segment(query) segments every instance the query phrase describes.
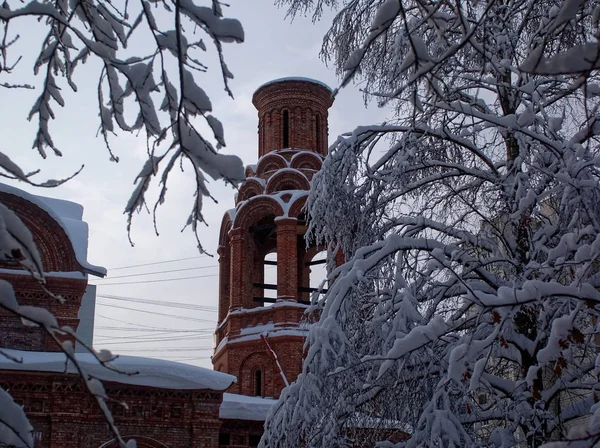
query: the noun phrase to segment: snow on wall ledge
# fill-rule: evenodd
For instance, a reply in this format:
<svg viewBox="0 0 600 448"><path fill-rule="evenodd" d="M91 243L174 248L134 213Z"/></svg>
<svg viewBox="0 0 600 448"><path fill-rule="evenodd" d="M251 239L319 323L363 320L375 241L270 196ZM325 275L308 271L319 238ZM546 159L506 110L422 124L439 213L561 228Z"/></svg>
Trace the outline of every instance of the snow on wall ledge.
<svg viewBox="0 0 600 448"><path fill-rule="evenodd" d="M82 220L83 214L83 206L70 201L33 195L15 187L0 183L0 191L17 196L32 203L50 215L64 230L67 236L72 244L76 259L83 269L89 273L98 276L105 276L107 272L106 268L90 264L87 260L88 236L88 224Z"/></svg>
<svg viewBox="0 0 600 448"><path fill-rule="evenodd" d="M271 407L278 401L273 399L258 397L247 396L229 393L223 393L223 401L220 407L219 418L224 419L249 420L254 421L265 421Z"/></svg>
<svg viewBox="0 0 600 448"><path fill-rule="evenodd" d="M223 391L238 380L234 376L204 368L170 361L130 356L120 356L110 364L114 367L124 372L139 373L132 375L128 375L112 371L102 366L93 355L86 353L75 353L76 358L87 373L100 380L124 384L179 390L207 389ZM65 373L66 354L58 352L37 352L6 349L1 350L16 359L22 359L21 363L15 362L0 356L0 370ZM67 373L76 373L75 367L69 361Z"/></svg>

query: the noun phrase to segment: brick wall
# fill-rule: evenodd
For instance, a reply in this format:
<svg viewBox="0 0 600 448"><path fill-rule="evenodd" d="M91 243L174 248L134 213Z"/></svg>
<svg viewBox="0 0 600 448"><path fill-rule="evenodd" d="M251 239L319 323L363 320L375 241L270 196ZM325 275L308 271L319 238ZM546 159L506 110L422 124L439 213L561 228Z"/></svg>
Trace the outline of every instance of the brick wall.
<svg viewBox="0 0 600 448"><path fill-rule="evenodd" d="M113 416L122 436L137 436L139 448L167 447L172 448L217 448L220 424L218 415L223 393L210 390L177 391L105 382L106 391L111 398L127 403L128 410L115 403L111 404ZM37 441L35 448L117 448L110 442L113 438L95 400L84 389L80 379L76 375L7 371L0 371L0 385L11 393L16 402L23 405L34 429Z"/></svg>

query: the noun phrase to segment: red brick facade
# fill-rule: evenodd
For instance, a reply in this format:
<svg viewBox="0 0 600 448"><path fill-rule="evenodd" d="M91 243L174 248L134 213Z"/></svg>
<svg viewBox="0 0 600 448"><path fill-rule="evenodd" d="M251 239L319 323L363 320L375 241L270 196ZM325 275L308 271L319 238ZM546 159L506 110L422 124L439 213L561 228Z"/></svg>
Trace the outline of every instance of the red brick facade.
<svg viewBox="0 0 600 448"><path fill-rule="evenodd" d="M218 447L219 430L221 423L218 418L222 392L197 390L181 391L111 383L104 383L109 397L128 403L128 410L117 404L111 406L115 422L124 438L132 437L136 439L138 448ZM117 448L104 417L97 403L83 387L80 377L71 375L35 372L3 371L0 380L0 385L11 393L15 401L22 404L34 428L35 448Z"/></svg>
<svg viewBox="0 0 600 448"><path fill-rule="evenodd" d="M304 313L309 296L310 261L320 250L316 247L306 247L304 236L306 225L303 209L313 175L321 168L322 158L327 149L327 123L328 109L332 103L331 91L318 82L291 78L265 84L254 93L253 102L258 110L259 122L259 160L256 166L249 166L246 171L247 179L240 188L236 201L236 208L227 212L222 221L219 246L220 278L219 319L216 334L217 347L213 359L215 369L238 377L238 381L228 392L277 398L285 384L279 368L261 338L263 334L277 356L284 374L290 383L300 373L306 329ZM277 252L277 285L265 285L264 275L265 257L272 252ZM265 288L277 290L277 296L272 307L264 297Z"/></svg>
<svg viewBox="0 0 600 448"><path fill-rule="evenodd" d="M34 448L118 448L96 401L85 388L82 379L76 374L55 373L36 366L14 363L4 369L0 368L0 387L9 392L15 401L23 406L33 428ZM126 408L115 402L110 402L114 419L124 439L135 438L138 448L217 448L219 444L219 431L222 423L218 416L223 397L223 390L205 389L180 390L110 382L103 382L109 398L128 404ZM20 305L40 306L50 310L57 318L59 325L67 325L74 329L78 326L78 313L87 284L86 271L77 261L73 245L65 231L56 219L43 209L33 196L13 194L0 191L0 201L14 212L30 230L40 253L43 271L47 273L46 289L66 300L62 303L47 294L37 281L16 263L0 262L0 278L11 283ZM46 354L39 352L57 352L61 348L39 327L24 326L13 314L0 309L0 347L34 353L29 355L42 360Z"/></svg>

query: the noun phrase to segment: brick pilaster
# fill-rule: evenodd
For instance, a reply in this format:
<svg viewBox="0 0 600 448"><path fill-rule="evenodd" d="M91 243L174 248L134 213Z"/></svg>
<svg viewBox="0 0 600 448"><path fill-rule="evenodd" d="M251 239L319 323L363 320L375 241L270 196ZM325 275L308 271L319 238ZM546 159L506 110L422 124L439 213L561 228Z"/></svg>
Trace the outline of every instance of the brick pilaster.
<svg viewBox="0 0 600 448"><path fill-rule="evenodd" d="M277 278L278 300L297 300L298 292L297 263L298 263L297 248L297 220L294 218L280 218L276 220L277 232Z"/></svg>

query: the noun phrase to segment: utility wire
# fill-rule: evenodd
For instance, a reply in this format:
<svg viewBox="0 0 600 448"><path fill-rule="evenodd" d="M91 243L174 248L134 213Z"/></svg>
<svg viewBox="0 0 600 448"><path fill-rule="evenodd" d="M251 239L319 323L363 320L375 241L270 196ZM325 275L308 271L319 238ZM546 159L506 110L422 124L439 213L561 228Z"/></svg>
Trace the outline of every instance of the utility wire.
<svg viewBox="0 0 600 448"><path fill-rule="evenodd" d="M112 305L100 303L96 305L107 307L122 309L138 312L161 316L164 317L170 317L185 320L197 322L214 323L214 320L201 319L184 316L174 315L162 313L143 310L116 305Z"/></svg>
<svg viewBox="0 0 600 448"><path fill-rule="evenodd" d="M174 262L194 259L206 257L206 255L202 255L204 256L199 256L191 257L176 259L161 261L149 263L134 265L125 266L114 268L110 268L107 270L116 270L127 269L136 267L140 267L153 265L169 263Z"/></svg>
<svg viewBox="0 0 600 448"><path fill-rule="evenodd" d="M171 302L158 300L144 299L124 296L114 295L108 295L98 294L97 297L105 299L123 301L135 303L143 303L152 305L187 309L208 312L216 312L218 307L211 307L180 302Z"/></svg>
<svg viewBox="0 0 600 448"><path fill-rule="evenodd" d="M190 330L180 329L160 329L148 328L148 329L129 327L107 326L95 326L94 328L95 330L122 331L128 332L159 333L210 333L214 332L214 328L199 329L195 330L191 329Z"/></svg>
<svg viewBox="0 0 600 448"><path fill-rule="evenodd" d="M167 279L155 280L138 281L132 282L122 282L103 284L94 284L94 286L102 286L123 285L131 284L152 283L163 282L183 280L192 279L202 278L215 277L220 274L210 274L210 275L183 277Z"/></svg>
<svg viewBox="0 0 600 448"><path fill-rule="evenodd" d="M122 354L138 352L191 352L211 350L212 351L215 347L204 346L202 347L180 347L160 349L157 348L153 349L130 349L124 350Z"/></svg>
<svg viewBox="0 0 600 448"><path fill-rule="evenodd" d="M177 269L173 270L159 271L134 274L111 277L110 276L98 279L99 280L111 280L121 278L152 275L159 274L178 272L196 270L218 267L220 266L217 264L215 265L203 266L197 267Z"/></svg>
<svg viewBox="0 0 600 448"><path fill-rule="evenodd" d="M209 339L210 336L201 337L193 336L188 336L184 337L170 337L159 338L144 340L128 340L122 341L123 338L110 340L106 340L98 341L98 343L107 344L119 344L119 346L126 344L134 344L153 343L171 341L185 341L201 339Z"/></svg>

